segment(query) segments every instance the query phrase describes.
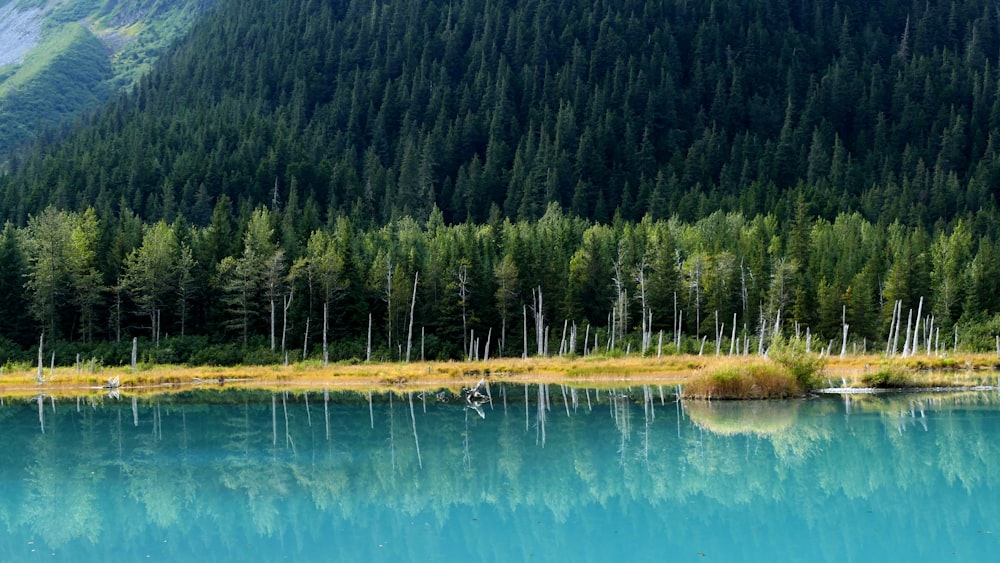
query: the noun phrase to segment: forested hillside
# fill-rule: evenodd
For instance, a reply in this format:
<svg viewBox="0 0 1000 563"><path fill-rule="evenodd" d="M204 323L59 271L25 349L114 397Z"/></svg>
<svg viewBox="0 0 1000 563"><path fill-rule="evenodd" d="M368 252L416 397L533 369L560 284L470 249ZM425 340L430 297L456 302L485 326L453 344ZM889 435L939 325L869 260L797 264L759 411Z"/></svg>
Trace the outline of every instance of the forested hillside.
<svg viewBox="0 0 1000 563"><path fill-rule="evenodd" d="M162 361L231 362L319 356L325 339L332 358L366 358L370 326L376 358L405 358L407 342L422 341L428 357L466 357L471 347L509 354L590 350L649 351L660 346L697 352L707 342L764 349L777 334L808 336L838 350L847 324L849 349L875 351L891 330L907 331L903 317L918 318L922 345L951 343L957 326L965 349L990 349L999 330L996 191L1000 176L995 134L1000 128L1000 21L994 1L912 2L733 0L715 2L416 0L383 1L222 1L131 92L69 131L40 140L0 178L0 213L9 220L0 249L0 289L8 291L0 326L12 349L33 345L42 330L66 350L98 351L108 361L124 361L132 335L147 338L150 357Z"/></svg>
<svg viewBox="0 0 1000 563"><path fill-rule="evenodd" d="M2 214L20 224L50 203L77 211L90 204L106 216L122 202L146 220L173 219L180 208L202 226L220 194L252 205L286 197L293 185L327 217L346 213L380 223L402 214L425 220L435 203L449 222L487 219L493 207L511 219L538 219L551 201L573 215L608 222L617 210L628 221L646 215L694 220L718 208L754 214L781 210L791 188L800 187L815 214L831 219L838 212L858 211L869 220L896 219L926 228L963 214L994 209L999 167L994 139L1000 123L998 14L993 0L938 2L835 0L723 0L712 2L621 0L305 1L225 1L129 95L56 143L43 142L2 181Z"/></svg>

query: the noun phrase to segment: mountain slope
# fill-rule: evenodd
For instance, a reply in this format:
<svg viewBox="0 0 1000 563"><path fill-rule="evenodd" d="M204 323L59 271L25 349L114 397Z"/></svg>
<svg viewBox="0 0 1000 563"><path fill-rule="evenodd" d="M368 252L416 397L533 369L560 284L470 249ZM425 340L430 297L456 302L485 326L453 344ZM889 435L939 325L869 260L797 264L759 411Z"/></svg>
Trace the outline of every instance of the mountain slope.
<svg viewBox="0 0 1000 563"><path fill-rule="evenodd" d="M19 221L49 203L72 208L113 209L123 202L148 219L171 218L181 209L197 224L204 224L221 194L249 204L285 200L293 190L316 208L378 222L400 215L427 217L436 205L449 221L484 220L494 213L533 220L552 202L577 215L608 222L616 212L628 220L647 214L695 219L716 209L784 213L801 194L812 212L827 217L856 209L872 220L888 218L923 226L996 207L991 188L1000 178L1000 160L993 140L1000 126L997 15L990 0L961 0L950 4L816 0L727 0L709 3L682 1L486 0L370 2L248 0L222 3L128 96L55 145L41 145L3 180L3 216Z"/></svg>
<svg viewBox="0 0 1000 563"><path fill-rule="evenodd" d="M0 121L0 157L31 137L40 127L53 127L105 101L115 92L133 84L170 42L185 32L187 28L212 2L204 0L46 0L31 2L11 0L0 6Z"/></svg>
<svg viewBox="0 0 1000 563"><path fill-rule="evenodd" d="M111 68L103 44L82 25L69 24L62 27L58 34L53 34L29 54L18 71L0 84L0 122L5 123L0 136L0 146L11 146L31 135L35 124L54 125L65 116L83 108L93 107L108 96L107 81L112 77ZM27 121L34 117L34 124Z"/></svg>

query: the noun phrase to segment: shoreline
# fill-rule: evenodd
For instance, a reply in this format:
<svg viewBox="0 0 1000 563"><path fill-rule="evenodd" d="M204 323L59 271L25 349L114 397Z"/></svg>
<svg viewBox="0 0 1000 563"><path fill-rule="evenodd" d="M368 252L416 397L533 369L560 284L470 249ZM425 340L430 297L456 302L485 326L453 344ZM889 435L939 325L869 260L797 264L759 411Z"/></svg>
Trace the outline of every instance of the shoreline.
<svg viewBox="0 0 1000 563"><path fill-rule="evenodd" d="M294 390L330 389L347 390L424 390L432 388L458 388L475 384L480 378L513 383L555 383L573 385L585 384L610 387L642 384L681 385L708 369L743 359L726 356L679 355L656 358L631 357L503 358L474 362L433 362L346 364L336 363L324 366L314 362L287 365L219 367L201 366L141 365L134 371L129 367L102 368L94 373L70 367L43 370L43 383L36 382L37 368L6 371L0 377L0 397L31 397L42 393L53 396L74 396L107 393L112 390L130 394L156 394L225 387ZM919 376L924 373L932 374L935 381L945 380L954 388L992 387L1000 385L995 372L1000 366L1000 358L993 354L968 354L951 357L920 356L887 359L880 355L828 357L819 377L830 388L854 389L866 372L888 366L901 366ZM109 387L109 379L118 378L118 385Z"/></svg>

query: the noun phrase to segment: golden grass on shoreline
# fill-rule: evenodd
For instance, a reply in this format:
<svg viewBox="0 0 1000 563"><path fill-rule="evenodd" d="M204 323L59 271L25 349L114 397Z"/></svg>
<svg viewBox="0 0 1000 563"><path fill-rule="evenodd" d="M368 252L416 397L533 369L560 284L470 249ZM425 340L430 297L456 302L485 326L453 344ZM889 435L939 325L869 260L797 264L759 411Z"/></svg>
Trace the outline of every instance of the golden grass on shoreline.
<svg viewBox="0 0 1000 563"><path fill-rule="evenodd" d="M41 392L52 395L75 395L100 392L110 378L118 377L122 392L167 392L215 385L266 388L314 389L318 388L366 390L448 388L469 385L484 376L492 380L522 383L561 383L575 385L610 386L636 384L678 385L687 383L700 373L743 360L726 356L679 355L656 358L631 357L513 358L493 359L487 362L429 362L356 364L334 363L324 367L315 361L289 365L218 367L194 366L140 366L135 372L128 367L104 367L93 373L69 367L43 370L45 384L36 383L37 369L5 370L0 379L0 396L33 396ZM888 360L879 355L830 357L818 377L837 385L858 386L866 373L881 366L896 365L915 372L935 370L935 381L946 381L957 387L996 384L996 376L989 374L1000 362L993 353L942 358L927 356ZM746 361L757 361L757 357L748 357Z"/></svg>

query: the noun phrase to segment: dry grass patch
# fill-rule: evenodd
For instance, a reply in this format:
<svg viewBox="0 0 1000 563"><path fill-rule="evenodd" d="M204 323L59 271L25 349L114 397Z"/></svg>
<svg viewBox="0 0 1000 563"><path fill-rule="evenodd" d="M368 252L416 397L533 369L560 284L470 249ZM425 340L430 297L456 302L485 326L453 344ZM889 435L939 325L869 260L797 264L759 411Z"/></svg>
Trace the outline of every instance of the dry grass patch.
<svg viewBox="0 0 1000 563"><path fill-rule="evenodd" d="M746 362L734 362L717 367L709 373L697 376L683 387L683 398L696 399L781 399L801 396L809 389L803 389L791 371L776 362L764 359Z"/></svg>

